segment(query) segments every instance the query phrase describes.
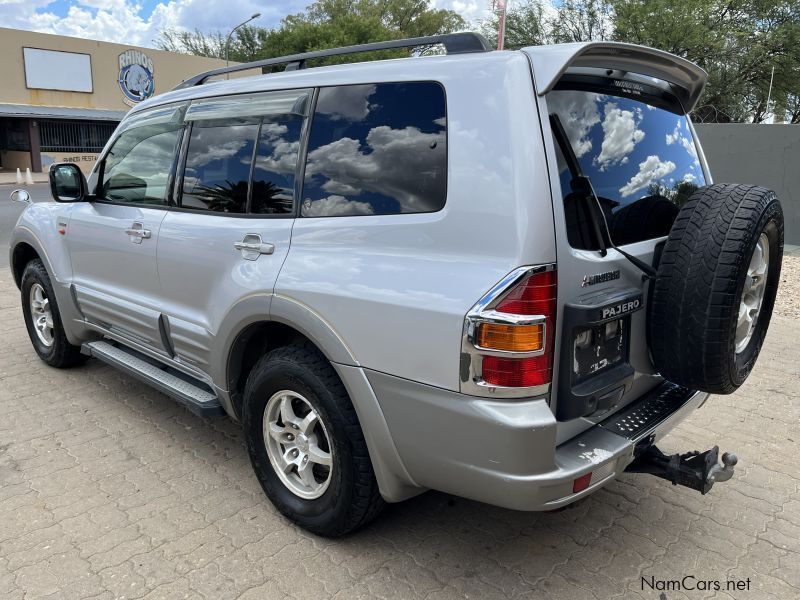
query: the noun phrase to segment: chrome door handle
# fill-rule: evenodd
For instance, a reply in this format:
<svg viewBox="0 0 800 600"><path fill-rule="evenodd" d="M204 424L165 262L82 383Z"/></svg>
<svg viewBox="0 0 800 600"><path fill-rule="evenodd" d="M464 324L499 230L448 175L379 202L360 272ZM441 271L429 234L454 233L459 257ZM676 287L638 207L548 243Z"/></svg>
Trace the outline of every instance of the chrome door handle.
<svg viewBox="0 0 800 600"><path fill-rule="evenodd" d="M259 234L247 234L242 241L234 242L234 248L242 253L243 258L247 260L257 260L258 257L263 254L269 255L274 253L275 249L274 244L263 242Z"/></svg>
<svg viewBox="0 0 800 600"><path fill-rule="evenodd" d="M131 242L134 243L140 244L143 239L151 239L151 230L143 228L143 224L140 222L134 222L131 227L125 230L126 234L128 235Z"/></svg>

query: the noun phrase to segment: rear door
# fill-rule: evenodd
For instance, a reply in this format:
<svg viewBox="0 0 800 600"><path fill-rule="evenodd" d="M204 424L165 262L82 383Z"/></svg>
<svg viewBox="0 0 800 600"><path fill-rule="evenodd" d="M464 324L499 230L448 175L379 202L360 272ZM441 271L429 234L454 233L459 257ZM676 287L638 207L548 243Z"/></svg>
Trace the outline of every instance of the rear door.
<svg viewBox="0 0 800 600"><path fill-rule="evenodd" d="M180 362L208 374L212 343L223 319L242 298L263 297L263 315L269 313L269 302L278 273L288 252L293 222L297 157L311 94L310 90L294 90L206 99L192 102L186 114L187 129L176 187L177 208L170 211L162 223L158 251L158 269L163 299L162 306L172 353Z"/></svg>
<svg viewBox="0 0 800 600"><path fill-rule="evenodd" d="M77 203L72 210L67 235L74 276L75 294L82 313L88 321L103 328L113 335L145 346L153 351L166 352L159 328L159 300L161 294L156 262L156 251L160 226L166 214L167 192L183 125L186 103L168 105L134 115L124 121L116 138L98 168L98 180L95 201Z"/></svg>
<svg viewBox="0 0 800 600"><path fill-rule="evenodd" d="M656 263L658 252L680 208L692 192L706 183L706 175L695 143L692 128L675 88L663 81L629 72L583 68L568 70L543 98L548 117L544 143L550 147L556 223L562 232L558 237L558 289L563 311L560 315L561 329L555 409L558 420L573 424L563 428L566 438L625 405L660 382L649 356L646 308L649 288L641 270L611 246L616 246L651 266Z"/></svg>

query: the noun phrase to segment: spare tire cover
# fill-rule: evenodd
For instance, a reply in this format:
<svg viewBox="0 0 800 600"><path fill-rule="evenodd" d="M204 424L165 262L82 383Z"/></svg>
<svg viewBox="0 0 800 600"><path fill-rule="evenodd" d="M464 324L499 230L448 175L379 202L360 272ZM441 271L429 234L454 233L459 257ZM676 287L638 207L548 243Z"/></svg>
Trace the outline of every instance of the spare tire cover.
<svg viewBox="0 0 800 600"><path fill-rule="evenodd" d="M784 225L782 209L774 192L758 186L735 184L714 184L696 190L682 207L671 229L659 261L649 309L649 338L654 365L665 379L689 388L719 394L730 394L742 385L755 364L769 324L779 281L783 250Z"/></svg>

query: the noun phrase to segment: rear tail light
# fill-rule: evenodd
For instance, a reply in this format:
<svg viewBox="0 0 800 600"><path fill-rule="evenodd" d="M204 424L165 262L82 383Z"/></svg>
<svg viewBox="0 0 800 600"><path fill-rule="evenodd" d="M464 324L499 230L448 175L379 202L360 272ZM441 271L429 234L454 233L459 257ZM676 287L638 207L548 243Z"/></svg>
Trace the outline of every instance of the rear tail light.
<svg viewBox="0 0 800 600"><path fill-rule="evenodd" d="M556 271L552 270L529 275L510 291L497 305L495 310L499 312L521 315L543 315L548 316L554 313L557 287Z"/></svg>
<svg viewBox="0 0 800 600"><path fill-rule="evenodd" d="M516 352L532 352L541 350L544 345L544 324L522 325L509 325L494 323L483 323L478 326L477 345L485 349Z"/></svg>
<svg viewBox="0 0 800 600"><path fill-rule="evenodd" d="M486 296L467 317L468 346L463 350L472 357L470 361L471 391L480 395L520 397L532 392L531 388L550 384L552 377L553 345L556 313L557 277L553 266L523 268L513 273Z"/></svg>
<svg viewBox="0 0 800 600"><path fill-rule="evenodd" d="M551 378L550 365L550 356L544 355L530 358L504 358L493 356L484 356L482 370L483 379L486 383L494 386L513 387L528 387L541 385L549 383Z"/></svg>

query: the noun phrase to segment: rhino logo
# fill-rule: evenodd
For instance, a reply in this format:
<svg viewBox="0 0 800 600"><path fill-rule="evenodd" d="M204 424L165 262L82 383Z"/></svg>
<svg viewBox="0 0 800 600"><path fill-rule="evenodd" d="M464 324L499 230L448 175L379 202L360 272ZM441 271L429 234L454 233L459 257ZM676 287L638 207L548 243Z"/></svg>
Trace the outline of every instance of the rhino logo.
<svg viewBox="0 0 800 600"><path fill-rule="evenodd" d="M152 96L154 91L154 76L153 61L143 52L131 49L126 51L119 55L119 76L118 81L126 103L132 106Z"/></svg>

